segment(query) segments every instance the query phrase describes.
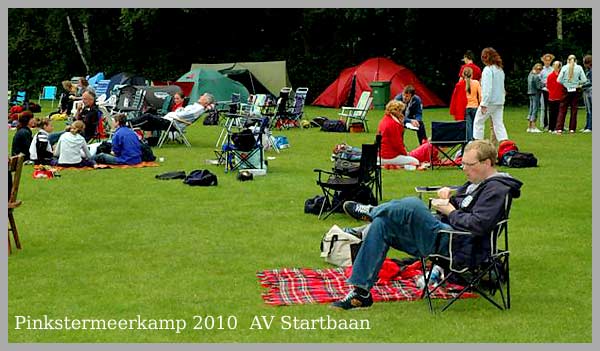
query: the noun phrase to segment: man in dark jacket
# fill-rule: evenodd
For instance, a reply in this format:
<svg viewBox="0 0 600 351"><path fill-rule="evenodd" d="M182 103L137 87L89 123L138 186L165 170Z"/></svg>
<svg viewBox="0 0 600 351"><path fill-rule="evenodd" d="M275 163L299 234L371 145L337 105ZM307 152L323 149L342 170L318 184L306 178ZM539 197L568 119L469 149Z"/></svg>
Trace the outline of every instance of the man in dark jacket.
<svg viewBox="0 0 600 351"><path fill-rule="evenodd" d="M443 229L453 229L472 232L477 235L484 235L490 232L504 215L506 194L515 199L520 196L521 182L505 173L498 173L494 167L497 153L495 148L488 140L476 140L467 145L462 161L463 169L468 180L452 197L450 188L443 188L438 191L439 202L431 204L441 214L442 218L435 217L420 199L413 197L396 200L375 207L349 201L344 204L344 210L354 218L372 221L366 237L354 262L352 275L347 281L356 288L343 299L333 303L333 307L348 309L371 306L373 302L370 290L377 280L378 273L386 256L390 246L416 257L424 257L436 253L447 256L448 237L437 233Z"/></svg>
<svg viewBox="0 0 600 351"><path fill-rule="evenodd" d="M78 108L75 120L81 120L85 123L84 137L87 143L91 139L96 135L96 131L99 121L99 117L100 115L99 110L95 102L96 98L95 94L91 91L86 90L82 96L83 105Z"/></svg>
<svg viewBox="0 0 600 351"><path fill-rule="evenodd" d="M403 112L405 117L405 126L416 131L419 144L420 145L426 142L427 138L424 121L423 120L423 106L421 98L416 93L415 88L411 85L407 85L404 89L402 93L396 96L394 100L403 101L405 104L405 108Z"/></svg>

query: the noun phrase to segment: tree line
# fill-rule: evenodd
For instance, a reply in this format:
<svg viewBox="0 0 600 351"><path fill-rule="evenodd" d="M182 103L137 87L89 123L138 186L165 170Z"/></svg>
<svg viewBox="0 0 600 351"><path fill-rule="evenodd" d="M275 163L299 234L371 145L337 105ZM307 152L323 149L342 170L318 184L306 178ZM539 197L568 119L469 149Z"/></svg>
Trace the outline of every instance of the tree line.
<svg viewBox="0 0 600 351"><path fill-rule="evenodd" d="M564 62L569 54L574 54L580 59L592 49L592 9L357 9L130 9L94 8L78 9L12 9L8 10L8 66L9 90L25 89L36 96L44 85L59 85L60 81L76 76L104 72L106 76L125 71L154 80L175 80L190 69L191 63L205 63L286 60L292 85L309 87L313 99L337 77L342 69L356 65L369 58L377 56L387 57L410 69L447 103L457 80L463 54L468 48L478 55L484 47L495 47L503 58L506 74L507 104L522 104L526 102L526 75L544 52L550 52Z"/></svg>

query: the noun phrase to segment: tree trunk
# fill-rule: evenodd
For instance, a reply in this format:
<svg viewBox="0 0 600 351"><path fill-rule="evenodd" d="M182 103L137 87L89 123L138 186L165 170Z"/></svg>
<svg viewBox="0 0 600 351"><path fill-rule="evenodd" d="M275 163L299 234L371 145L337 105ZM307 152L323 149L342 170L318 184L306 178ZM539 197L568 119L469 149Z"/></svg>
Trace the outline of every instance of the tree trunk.
<svg viewBox="0 0 600 351"><path fill-rule="evenodd" d="M83 35L85 52L88 57L91 57L91 44L89 34L89 30L87 20L83 22L82 23L82 31Z"/></svg>
<svg viewBox="0 0 600 351"><path fill-rule="evenodd" d="M89 74L90 70L86 59L79 42L77 38L70 19L69 15L66 16L66 17L70 31L74 41L83 63L86 68L86 74Z"/></svg>
<svg viewBox="0 0 600 351"><path fill-rule="evenodd" d="M557 11L557 22L556 22L557 38L559 40L563 40L562 20L562 9L558 8Z"/></svg>

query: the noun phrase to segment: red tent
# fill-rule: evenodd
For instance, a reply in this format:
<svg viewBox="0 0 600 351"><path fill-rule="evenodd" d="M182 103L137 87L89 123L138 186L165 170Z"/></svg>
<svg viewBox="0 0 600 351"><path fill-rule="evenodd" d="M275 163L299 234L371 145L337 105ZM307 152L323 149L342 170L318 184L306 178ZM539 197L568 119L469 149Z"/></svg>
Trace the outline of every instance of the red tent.
<svg viewBox="0 0 600 351"><path fill-rule="evenodd" d="M397 64L391 60L386 58L378 57L369 59L357 66L344 69L336 80L322 93L318 96L312 104L329 107L338 107L342 106L346 103L351 92L353 82L355 82L354 107L356 104L362 91L373 91L369 84L371 81L390 81L390 98L394 98L396 95L401 93L406 85L413 85L416 90L416 94L420 96L424 107L433 106L445 106L446 104L431 91L418 79L414 73L405 67Z"/></svg>

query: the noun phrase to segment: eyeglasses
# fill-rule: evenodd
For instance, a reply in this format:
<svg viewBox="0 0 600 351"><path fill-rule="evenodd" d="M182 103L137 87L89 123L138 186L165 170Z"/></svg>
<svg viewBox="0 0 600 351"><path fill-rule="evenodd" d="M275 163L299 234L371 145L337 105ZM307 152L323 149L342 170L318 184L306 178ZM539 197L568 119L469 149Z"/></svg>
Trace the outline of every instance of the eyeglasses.
<svg viewBox="0 0 600 351"><path fill-rule="evenodd" d="M482 162L483 161L478 161L470 163L465 162L463 161L462 163L463 167L473 167L478 164Z"/></svg>

